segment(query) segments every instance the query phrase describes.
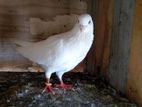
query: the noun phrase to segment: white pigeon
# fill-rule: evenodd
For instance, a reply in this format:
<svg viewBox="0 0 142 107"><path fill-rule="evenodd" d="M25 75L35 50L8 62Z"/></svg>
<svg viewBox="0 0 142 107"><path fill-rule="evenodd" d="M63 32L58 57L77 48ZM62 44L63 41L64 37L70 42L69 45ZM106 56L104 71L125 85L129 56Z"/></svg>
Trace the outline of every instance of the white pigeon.
<svg viewBox="0 0 142 107"><path fill-rule="evenodd" d="M53 92L52 85L50 82L50 78L52 74L52 73L56 72L56 74L58 77L60 81L60 87L64 89L70 89L72 86L68 84L68 85L63 82L62 78L63 74L71 70L81 62L86 56L92 44L94 36L93 33L93 22L91 16L88 14L83 14L78 17L78 20L74 26L70 31L63 33L51 36L45 40L38 42L31 43L22 41L13 41L17 44L21 46L17 48L17 51L23 55L25 57L34 62L39 64L43 67L45 71L45 75L47 80L45 89L42 91L44 92L47 90L51 92Z"/></svg>

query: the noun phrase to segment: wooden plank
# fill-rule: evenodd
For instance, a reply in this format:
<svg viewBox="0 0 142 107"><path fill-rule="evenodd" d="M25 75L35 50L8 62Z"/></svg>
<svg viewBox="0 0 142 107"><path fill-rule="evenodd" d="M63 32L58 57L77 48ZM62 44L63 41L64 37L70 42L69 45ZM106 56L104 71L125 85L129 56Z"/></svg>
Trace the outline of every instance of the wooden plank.
<svg viewBox="0 0 142 107"><path fill-rule="evenodd" d="M109 0L105 1L101 0L94 0L88 4L92 5L90 7L89 5L89 10L92 16L93 16L95 28L94 26L94 32L95 36L94 43L90 52L88 55L87 62L87 70L93 72L97 73L97 71L101 73L101 75L106 76L104 77L108 78L108 72L109 58L110 44L112 28L112 24L113 8L113 0ZM91 8L92 7L94 8Z"/></svg>
<svg viewBox="0 0 142 107"><path fill-rule="evenodd" d="M137 0L136 3L134 19L133 30L132 37L132 41L130 55L129 66L128 79L127 90L127 94L129 97L130 98L134 101L138 103L139 107L142 107L142 19L141 21L142 17L142 13L141 15L142 9L142 0Z"/></svg>
<svg viewBox="0 0 142 107"><path fill-rule="evenodd" d="M128 74L128 70L129 56L130 52L131 38L132 29L133 19L133 15L135 4L135 0L115 0L114 5L114 13L113 22L112 37L111 46L110 59L109 72L109 76L110 84L123 93L125 93L126 89L127 80Z"/></svg>
<svg viewBox="0 0 142 107"><path fill-rule="evenodd" d="M96 73L94 72L95 70L95 61L94 57L95 59L94 52L94 40L91 48L86 58L86 71L92 74ZM90 0L88 3L88 10L87 10L90 15L92 16L94 24L95 25L94 15L95 7L95 1L97 0ZM95 36L95 33L94 34Z"/></svg>
<svg viewBox="0 0 142 107"><path fill-rule="evenodd" d="M62 7L60 8L66 7L66 9L69 5L69 1L67 0L43 0L39 2L39 0L23 0L25 1L21 0L12 0L14 1L8 0L1 0L0 2L0 6L4 6L15 7L19 6L20 7L27 6L36 5L34 6L47 7L54 7L52 8L56 7L54 8L58 7ZM78 1L80 0L76 0Z"/></svg>
<svg viewBox="0 0 142 107"><path fill-rule="evenodd" d="M102 54L101 61L102 59L101 63L101 67L100 72L101 70L101 76L102 74L107 81L108 81L109 77L108 78L109 73L108 75L109 66L109 62L110 50L111 39L112 31L112 20L113 16L114 4L114 0L107 0L107 1L103 3L103 7L104 7L102 12L104 15L103 14L104 19L104 23L103 21L104 24L101 24L100 22L100 24L104 30L103 37L104 37L103 41L101 41L99 40L103 40L101 39L99 39L97 40L100 41L101 42L98 42L98 44L101 43L103 44L102 52L101 56ZM101 28L99 32L98 30L98 33L100 32L101 32ZM99 37L99 35L101 34L98 34L98 39ZM100 17L102 17L101 15Z"/></svg>

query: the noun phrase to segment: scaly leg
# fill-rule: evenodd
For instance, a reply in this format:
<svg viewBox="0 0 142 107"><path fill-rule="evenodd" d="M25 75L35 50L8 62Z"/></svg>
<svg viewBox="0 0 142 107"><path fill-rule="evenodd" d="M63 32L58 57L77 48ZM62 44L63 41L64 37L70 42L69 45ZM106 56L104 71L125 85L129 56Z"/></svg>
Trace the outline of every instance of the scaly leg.
<svg viewBox="0 0 142 107"><path fill-rule="evenodd" d="M67 90L71 90L73 87L73 85L69 84L65 84L61 79L60 83L60 87L63 89Z"/></svg>
<svg viewBox="0 0 142 107"><path fill-rule="evenodd" d="M52 86L53 85L49 82L48 78L45 83L46 86L45 87L43 91L41 92L44 93L47 89L48 92L52 92L53 93L54 92Z"/></svg>
<svg viewBox="0 0 142 107"><path fill-rule="evenodd" d="M43 91L41 92L43 93L47 90L49 92L50 92L54 94L53 88L51 82L50 84L50 79L52 72L48 71L45 72L46 79L47 77L45 84L46 85Z"/></svg>
<svg viewBox="0 0 142 107"><path fill-rule="evenodd" d="M71 90L73 87L73 85L69 84L65 84L62 79L62 77L64 73L65 72L56 72L57 75L60 81L60 83L59 87L66 90Z"/></svg>

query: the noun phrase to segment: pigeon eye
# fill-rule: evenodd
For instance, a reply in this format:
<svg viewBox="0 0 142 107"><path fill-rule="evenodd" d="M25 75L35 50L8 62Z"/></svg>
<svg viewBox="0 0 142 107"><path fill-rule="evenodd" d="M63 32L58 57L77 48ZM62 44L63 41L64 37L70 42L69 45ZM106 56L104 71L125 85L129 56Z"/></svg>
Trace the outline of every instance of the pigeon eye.
<svg viewBox="0 0 142 107"><path fill-rule="evenodd" d="M92 22L90 21L87 23L90 24Z"/></svg>

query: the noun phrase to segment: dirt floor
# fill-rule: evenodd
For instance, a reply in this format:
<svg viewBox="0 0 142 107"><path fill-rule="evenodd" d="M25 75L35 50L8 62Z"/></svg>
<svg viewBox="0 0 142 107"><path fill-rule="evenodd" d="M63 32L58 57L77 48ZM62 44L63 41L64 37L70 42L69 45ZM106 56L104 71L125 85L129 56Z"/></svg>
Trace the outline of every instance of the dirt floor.
<svg viewBox="0 0 142 107"><path fill-rule="evenodd" d="M55 95L54 95L50 93L46 92L43 94L41 93L44 87L44 73L0 73L0 107L137 107L136 105L127 99L118 94L116 90L105 84L99 79L94 77L87 74L73 73L65 74L64 76L64 80L66 83L70 83L74 85L74 89L69 91L67 91L57 88L53 89L55 90ZM53 74L51 81L54 85L56 87L59 83L58 79L55 74L54 76Z"/></svg>

